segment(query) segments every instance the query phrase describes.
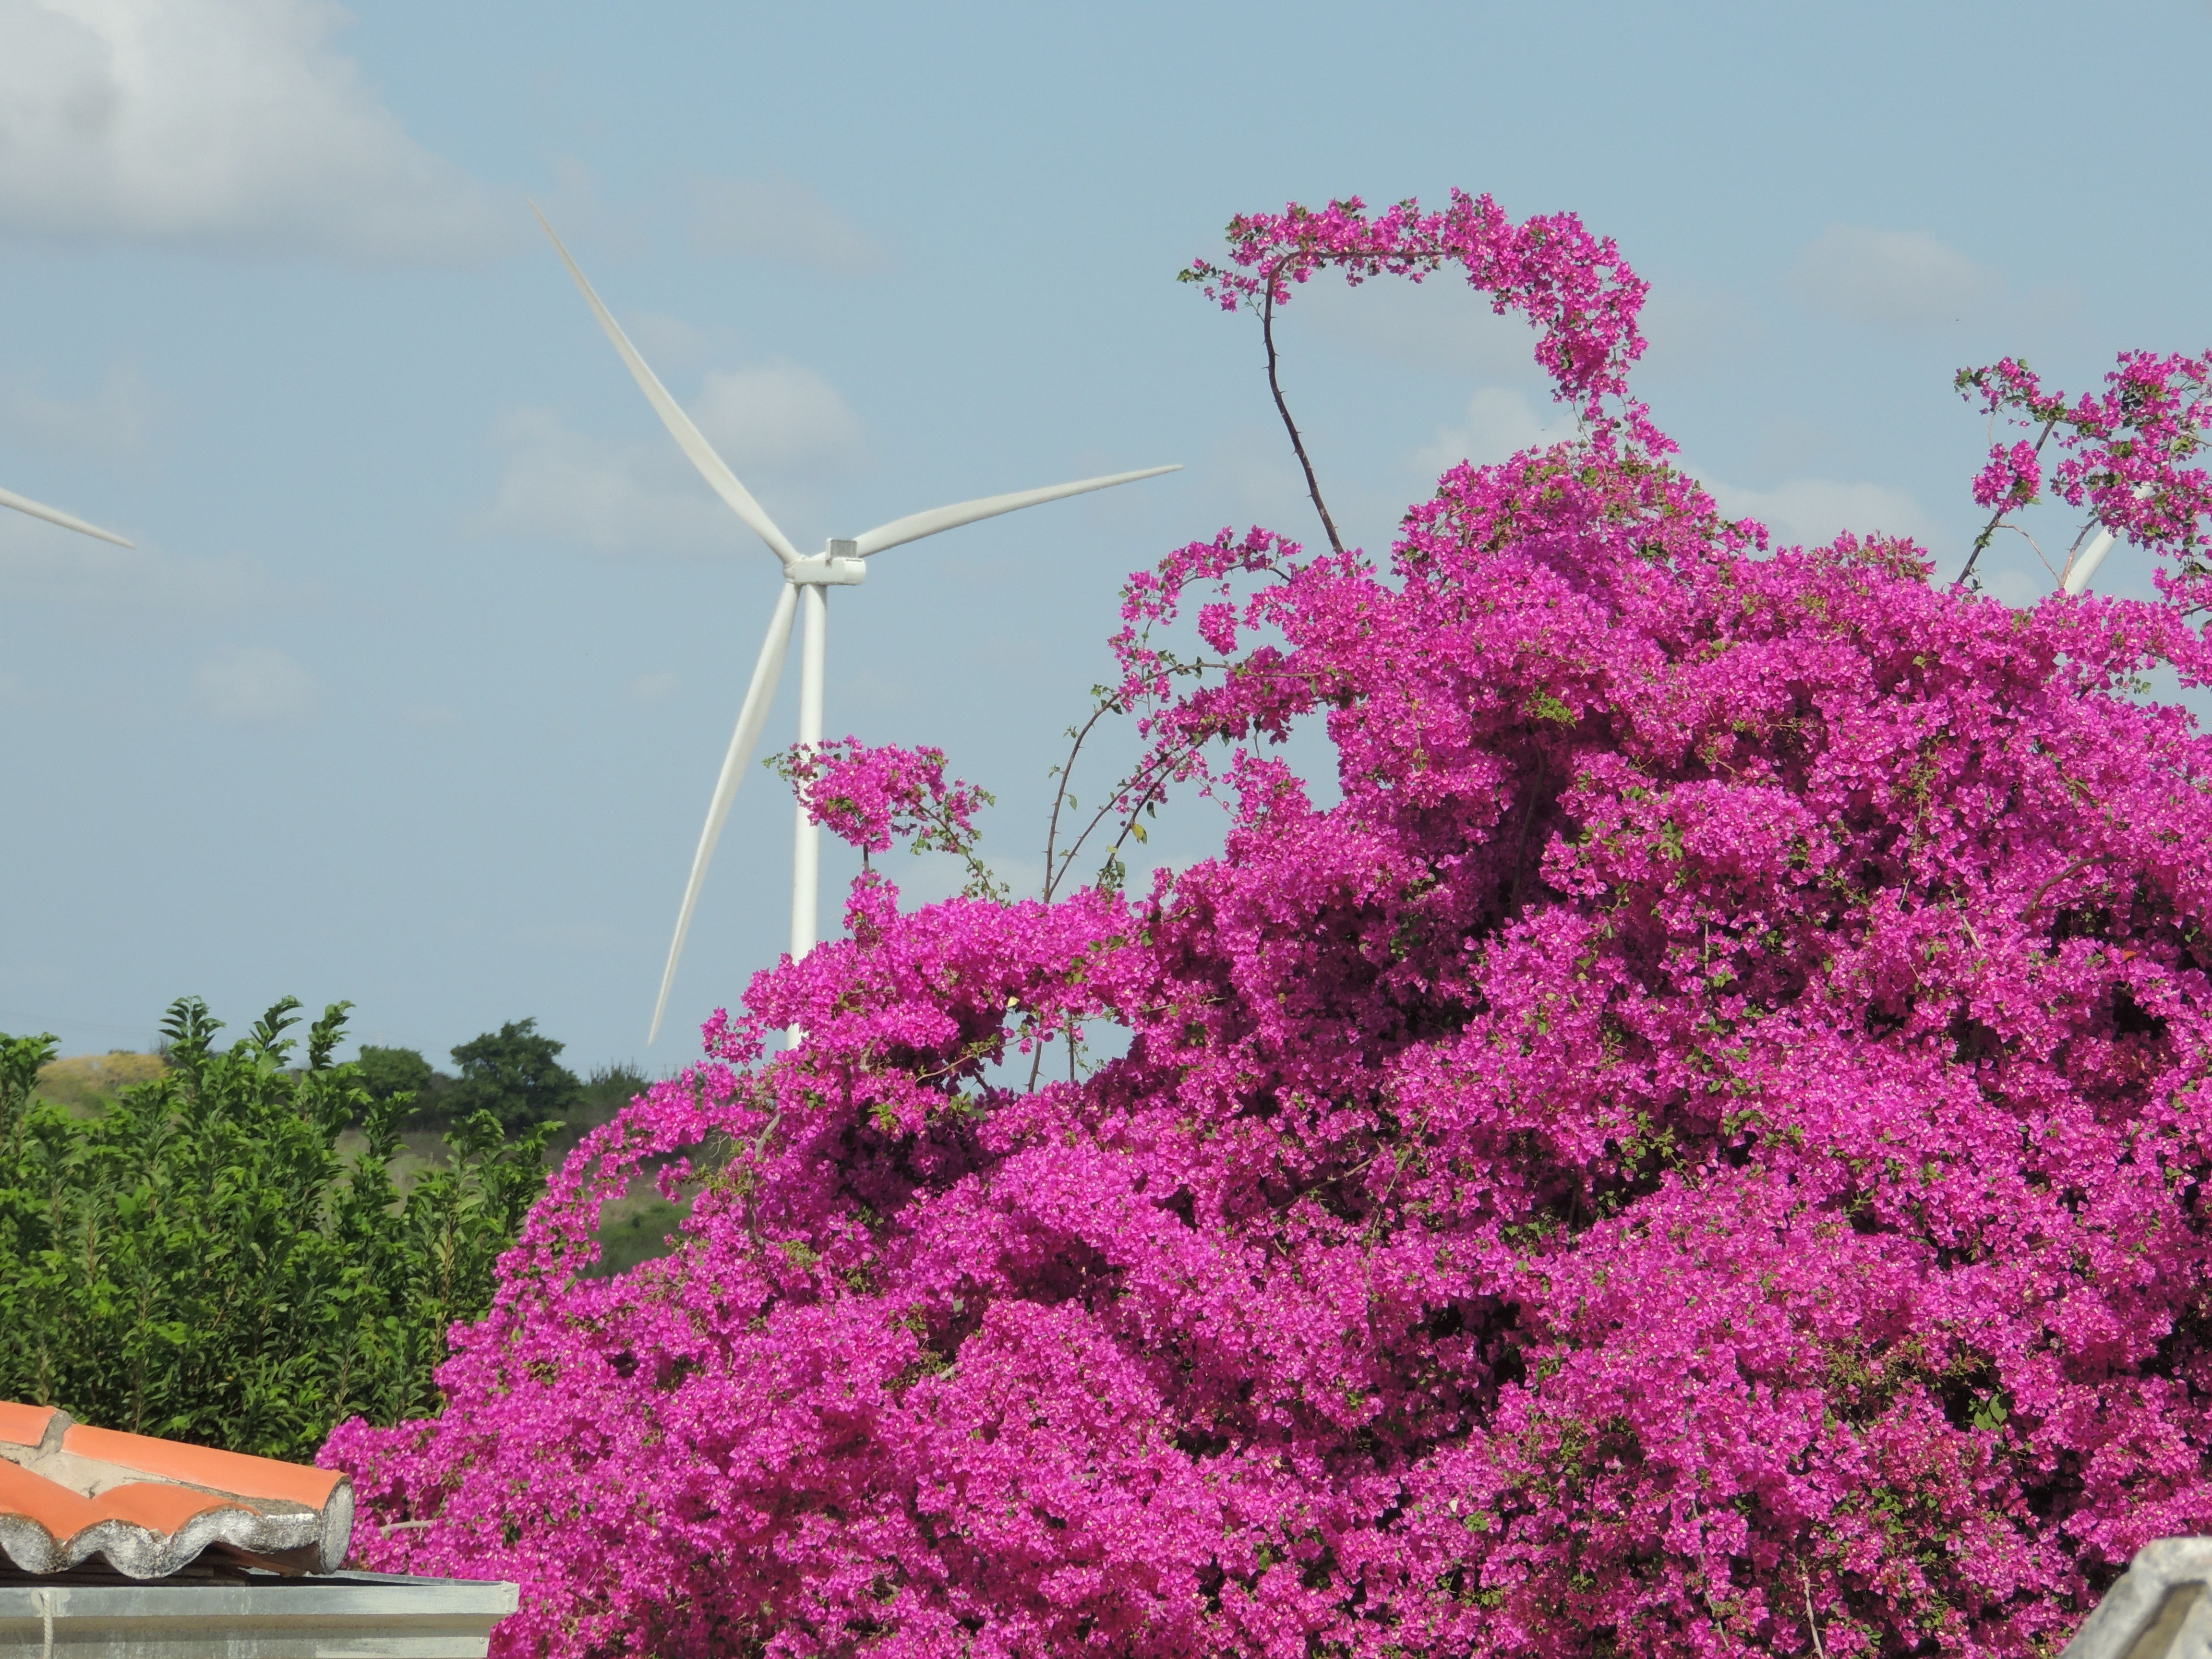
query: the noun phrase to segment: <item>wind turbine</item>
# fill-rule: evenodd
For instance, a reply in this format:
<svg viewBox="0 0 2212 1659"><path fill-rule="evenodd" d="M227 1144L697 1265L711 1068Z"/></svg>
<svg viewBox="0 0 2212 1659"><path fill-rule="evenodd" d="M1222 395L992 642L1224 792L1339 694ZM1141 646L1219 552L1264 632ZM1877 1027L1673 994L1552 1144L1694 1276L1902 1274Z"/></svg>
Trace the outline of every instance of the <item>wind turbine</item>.
<svg viewBox="0 0 2212 1659"><path fill-rule="evenodd" d="M128 549L136 545L125 538L64 512L46 506L3 489L0 489L0 505L71 530L94 537Z"/></svg>
<svg viewBox="0 0 2212 1659"><path fill-rule="evenodd" d="M532 209L601 326L667 430L712 489L766 544L781 563L784 580L712 798L683 897L647 1042L656 1038L696 902L714 847L765 721L784 664L795 614L799 618L801 653L798 741L811 745L822 742L828 587L862 584L870 556L900 544L1006 513L1180 470L1180 465L1158 466L969 501L901 517L850 538L832 538L820 554L803 557L712 447L635 349L534 203ZM819 830L800 805L796 812L790 936L793 959L805 957L818 939Z"/></svg>

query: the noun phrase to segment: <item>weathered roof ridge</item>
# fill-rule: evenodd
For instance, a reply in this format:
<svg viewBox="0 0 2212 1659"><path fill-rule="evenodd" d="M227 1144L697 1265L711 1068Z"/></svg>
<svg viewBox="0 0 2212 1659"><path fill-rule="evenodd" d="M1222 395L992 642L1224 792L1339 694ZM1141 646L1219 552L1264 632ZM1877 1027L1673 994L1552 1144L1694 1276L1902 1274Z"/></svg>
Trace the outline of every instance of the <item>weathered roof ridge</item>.
<svg viewBox="0 0 2212 1659"><path fill-rule="evenodd" d="M143 1579L167 1577L216 1546L279 1571L331 1572L342 1565L349 1546L354 1506L350 1481L337 1472L76 1423L55 1407L0 1401L0 1550L19 1570L40 1575L64 1571L97 1554L125 1576Z"/></svg>

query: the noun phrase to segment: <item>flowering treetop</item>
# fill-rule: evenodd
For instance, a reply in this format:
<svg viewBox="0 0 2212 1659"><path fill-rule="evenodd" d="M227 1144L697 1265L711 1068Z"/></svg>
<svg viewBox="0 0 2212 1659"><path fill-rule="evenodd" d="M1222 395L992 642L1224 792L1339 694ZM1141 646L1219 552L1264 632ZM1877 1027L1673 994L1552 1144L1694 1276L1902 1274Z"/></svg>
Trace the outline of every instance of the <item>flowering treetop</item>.
<svg viewBox="0 0 2212 1659"><path fill-rule="evenodd" d="M2148 669L2212 681L2212 651L2181 604L2057 596L2026 612L1929 581L1922 549L1881 538L1772 550L1644 441L1582 440L1445 473L1384 556L1224 529L1131 579L1103 708L1139 721L1146 750L1111 802L1124 823L1195 781L1231 808L1222 853L1133 890L1107 877L1020 902L968 896L914 909L872 869L853 889L845 938L763 974L706 1029L706 1056L580 1146L530 1218L487 1321L457 1334L438 1419L340 1430L325 1453L356 1479L368 1565L517 1578L525 1605L496 1638L505 1654L1521 1656L2047 1654L2146 1539L2212 1528L2212 1120L2204 1057L2212 1052L2212 747L2185 714L2131 694ZM1620 398L1642 286L1606 244L1523 234L1456 196L1455 228L1316 215L1239 222L1243 248L1365 246L1379 273L1452 235L1540 312L1564 396ZM868 850L942 822L939 763L848 744L789 763L817 814ZM591 1275L599 1208L648 1168L698 1194L674 1254L612 1279ZM1339 799L1324 809L1270 744L1319 722L1334 750Z"/></svg>

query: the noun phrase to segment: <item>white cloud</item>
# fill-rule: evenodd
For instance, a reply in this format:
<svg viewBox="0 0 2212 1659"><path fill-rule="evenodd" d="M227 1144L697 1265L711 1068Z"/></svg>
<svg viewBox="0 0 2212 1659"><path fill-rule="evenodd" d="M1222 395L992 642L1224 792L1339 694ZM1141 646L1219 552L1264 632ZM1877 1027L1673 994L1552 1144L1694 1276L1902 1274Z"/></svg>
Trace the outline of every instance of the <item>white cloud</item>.
<svg viewBox="0 0 2212 1659"><path fill-rule="evenodd" d="M19 378L0 376L0 431L13 438L58 448L116 454L136 449L143 440L153 414L154 397L134 368L112 368L99 391L76 399L51 398L36 383Z"/></svg>
<svg viewBox="0 0 2212 1659"><path fill-rule="evenodd" d="M652 702L665 699L678 691L680 683L678 676L673 672L662 671L639 675L631 684L629 695L635 701Z"/></svg>
<svg viewBox="0 0 2212 1659"><path fill-rule="evenodd" d="M811 187L793 179L723 178L696 180L691 233L695 249L702 253L744 255L781 259L837 276L870 275L889 264L884 249Z"/></svg>
<svg viewBox="0 0 2212 1659"><path fill-rule="evenodd" d="M329 45L346 14L324 0L0 0L0 230L55 238L113 238L386 260L466 257L489 251L502 231L478 185L414 141L366 84L356 65Z"/></svg>
<svg viewBox="0 0 2212 1659"><path fill-rule="evenodd" d="M1631 372L1631 387L1648 398L1650 380L1684 380L1700 377L1753 378L1753 360L1766 347L1766 327L1756 309L1740 293L1675 278L1648 295L1638 322L1647 340L1647 351Z"/></svg>
<svg viewBox="0 0 2212 1659"><path fill-rule="evenodd" d="M1524 392L1508 387L1490 386L1479 389L1469 399L1464 424L1440 429L1432 441L1415 451L1414 460L1432 477L1466 459L1484 465L1502 461L1520 451L1560 442L1576 435L1576 420L1571 410L1550 403L1540 410Z"/></svg>
<svg viewBox="0 0 2212 1659"><path fill-rule="evenodd" d="M2029 609L2048 596L2057 585L2047 570L1993 561L1986 554L1977 569L1977 578L1991 595L2015 609Z"/></svg>
<svg viewBox="0 0 2212 1659"><path fill-rule="evenodd" d="M196 700L204 713L218 720L244 724L295 723L311 716L319 698L317 684L306 670L283 652L270 646L238 648L204 665L195 674L193 686Z"/></svg>
<svg viewBox="0 0 2212 1659"><path fill-rule="evenodd" d="M489 528L509 534L546 537L579 543L608 554L636 550L696 550L726 548L744 532L728 509L711 495L665 438L649 441L601 440L574 432L550 410L525 408L507 412L494 427L494 442L506 453L506 467L486 520Z"/></svg>
<svg viewBox="0 0 2212 1659"><path fill-rule="evenodd" d="M1830 225L1804 249L1791 277L1796 289L1812 305L1851 321L1894 330L1916 330L1963 322L2002 295L2002 278L1926 232L1887 230L1840 224Z"/></svg>
<svg viewBox="0 0 2212 1659"><path fill-rule="evenodd" d="M495 532L576 541L602 552L723 550L751 544L753 538L710 491L666 436L611 441L574 432L552 410L523 408L502 416L493 434L507 462L486 522ZM734 471L790 534L799 517L818 510L815 487L865 459L865 434L858 417L831 384L814 370L783 362L706 374L699 394L686 405L696 423Z"/></svg>
<svg viewBox="0 0 2212 1659"><path fill-rule="evenodd" d="M860 421L833 386L817 371L781 360L732 371L708 371L690 413L731 465L770 473L814 474L852 464L865 454L865 437Z"/></svg>
<svg viewBox="0 0 2212 1659"><path fill-rule="evenodd" d="M1823 546L1847 529L1863 537L1875 533L1911 538L1926 547L1930 535L1929 519L1908 493L1881 484L1843 483L1818 478L1794 478L1766 489L1744 489L1705 477L1699 480L1727 516L1757 520L1773 533L1777 545Z"/></svg>
<svg viewBox="0 0 2212 1659"><path fill-rule="evenodd" d="M726 358L742 348L738 331L725 325L697 326L663 313L626 313L621 319L623 329L638 349L662 376L694 368L717 357Z"/></svg>
<svg viewBox="0 0 2212 1659"><path fill-rule="evenodd" d="M268 586L258 567L242 556L197 558L167 553L144 544L129 550L13 513L0 511L0 599L15 603L38 601L123 610L186 610L234 606L266 598ZM110 527L128 531L125 522Z"/></svg>
<svg viewBox="0 0 2212 1659"><path fill-rule="evenodd" d="M1929 518L1908 493L1882 485L1807 477L1790 479L1765 489L1747 489L1714 480L1686 465L1729 517L1756 519L1773 532L1778 544L1826 544L1841 531L1911 537L1926 545L1929 530ZM1540 404L1516 389L1492 386L1480 389L1470 398L1464 423L1440 430L1434 441L1414 452L1413 460L1432 477L1466 459L1482 465L1501 461L1521 451L1560 442L1576 435L1573 411L1555 404Z"/></svg>

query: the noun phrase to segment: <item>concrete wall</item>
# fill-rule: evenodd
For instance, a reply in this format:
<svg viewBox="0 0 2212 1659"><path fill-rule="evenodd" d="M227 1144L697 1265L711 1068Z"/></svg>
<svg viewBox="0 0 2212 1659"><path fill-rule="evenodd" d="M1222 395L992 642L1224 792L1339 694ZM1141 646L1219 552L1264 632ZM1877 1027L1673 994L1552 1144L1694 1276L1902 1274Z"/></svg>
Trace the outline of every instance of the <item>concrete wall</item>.
<svg viewBox="0 0 2212 1659"><path fill-rule="evenodd" d="M517 1588L510 1583L417 1578L350 1571L312 1577L200 1576L135 1583L111 1575L63 1575L46 1579L15 1575L0 1583L0 1659L89 1659L128 1654L134 1659L304 1659L321 1656L388 1656L390 1659L483 1659L492 1625L517 1607Z"/></svg>

